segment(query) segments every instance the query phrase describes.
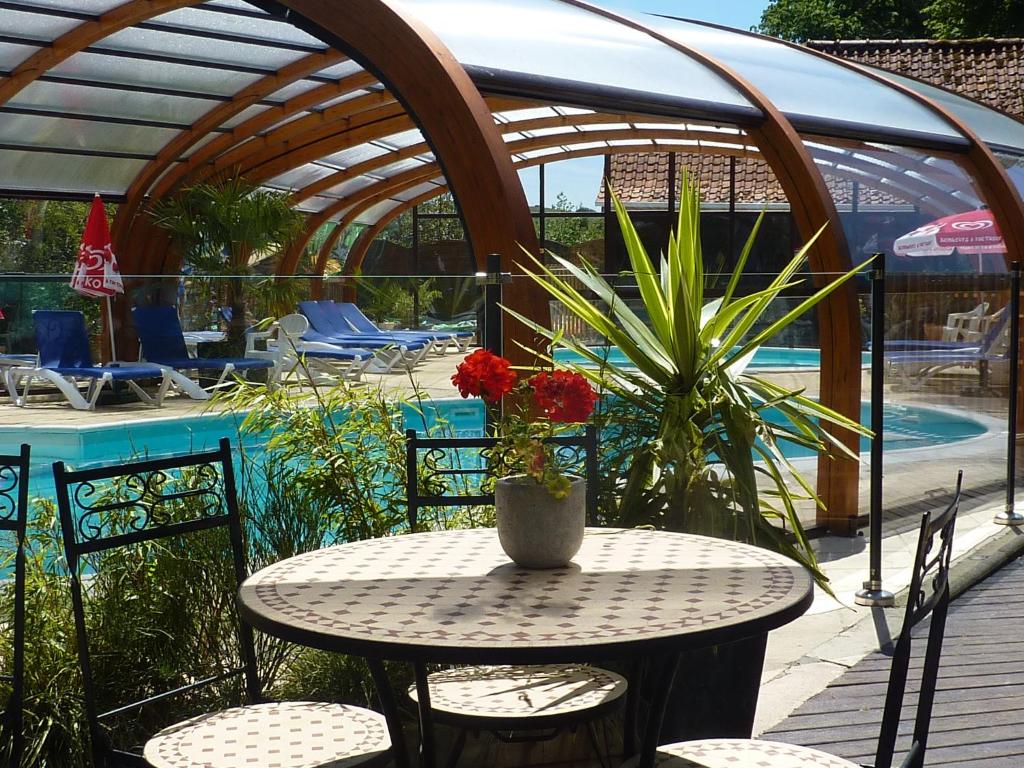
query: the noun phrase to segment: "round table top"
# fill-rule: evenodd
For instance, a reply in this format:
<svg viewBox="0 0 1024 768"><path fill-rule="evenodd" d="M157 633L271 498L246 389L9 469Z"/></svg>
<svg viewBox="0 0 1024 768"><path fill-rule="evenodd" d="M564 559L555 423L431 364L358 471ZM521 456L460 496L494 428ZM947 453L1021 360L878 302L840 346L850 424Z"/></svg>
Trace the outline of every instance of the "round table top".
<svg viewBox="0 0 1024 768"><path fill-rule="evenodd" d="M588 529L580 551L567 567L532 571L513 564L501 549L495 529L474 529L397 536L350 543L303 554L272 565L250 576L240 588L240 607L245 618L262 631L304 645L382 659L472 663L503 662L512 663L598 660L648 650L699 647L751 637L787 623L808 609L813 595L809 572L796 562L767 550L720 539L648 530Z"/></svg>

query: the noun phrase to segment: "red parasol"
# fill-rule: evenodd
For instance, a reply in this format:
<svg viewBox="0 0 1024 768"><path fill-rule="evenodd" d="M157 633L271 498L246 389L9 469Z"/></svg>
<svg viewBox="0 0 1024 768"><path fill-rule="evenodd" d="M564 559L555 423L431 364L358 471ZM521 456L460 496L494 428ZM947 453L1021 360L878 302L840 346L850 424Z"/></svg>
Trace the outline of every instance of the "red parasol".
<svg viewBox="0 0 1024 768"><path fill-rule="evenodd" d="M100 196L95 194L83 234L77 259L70 283L71 288L80 294L91 297L102 297L106 299L108 326L111 336L111 356L116 360L116 353L114 344L112 315L109 298L124 291L123 284L112 248L108 222Z"/></svg>
<svg viewBox="0 0 1024 768"><path fill-rule="evenodd" d="M902 236L895 241L894 250L897 255L913 257L942 256L951 255L954 250L962 254L975 255L1006 253L1005 243L991 212L984 208L964 213L943 217Z"/></svg>

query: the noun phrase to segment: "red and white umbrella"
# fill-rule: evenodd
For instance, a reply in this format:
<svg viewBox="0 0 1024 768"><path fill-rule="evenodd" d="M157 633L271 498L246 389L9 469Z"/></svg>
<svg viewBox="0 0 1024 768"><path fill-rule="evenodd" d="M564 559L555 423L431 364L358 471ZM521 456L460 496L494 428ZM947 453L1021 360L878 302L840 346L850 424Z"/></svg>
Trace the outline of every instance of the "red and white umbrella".
<svg viewBox="0 0 1024 768"><path fill-rule="evenodd" d="M1006 253L1005 243L991 211L983 208L938 219L900 237L893 242L896 255L912 257L947 256L956 251L961 254L976 255Z"/></svg>
<svg viewBox="0 0 1024 768"><path fill-rule="evenodd" d="M100 196L95 194L82 238L70 284L71 288L80 294L91 297L102 297L106 299L108 326L111 336L111 355L116 360L110 297L124 291L123 284L112 248L109 226Z"/></svg>

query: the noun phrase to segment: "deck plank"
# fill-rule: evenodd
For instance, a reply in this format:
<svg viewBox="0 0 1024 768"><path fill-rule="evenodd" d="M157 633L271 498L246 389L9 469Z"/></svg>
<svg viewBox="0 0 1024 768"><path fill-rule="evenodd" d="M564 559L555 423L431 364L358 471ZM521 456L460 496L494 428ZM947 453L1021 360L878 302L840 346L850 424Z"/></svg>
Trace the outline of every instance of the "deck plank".
<svg viewBox="0 0 1024 768"><path fill-rule="evenodd" d="M1019 768L1024 765L1024 616L1024 592L1019 586L1024 575L1024 558L1009 564L955 601L950 608L926 760L928 768ZM878 651L859 662L761 737L815 747L855 762L872 761L892 658ZM919 660L923 654L924 642L916 642L897 748L896 766L909 745L920 678ZM914 637L925 638L926 625L916 628Z"/></svg>

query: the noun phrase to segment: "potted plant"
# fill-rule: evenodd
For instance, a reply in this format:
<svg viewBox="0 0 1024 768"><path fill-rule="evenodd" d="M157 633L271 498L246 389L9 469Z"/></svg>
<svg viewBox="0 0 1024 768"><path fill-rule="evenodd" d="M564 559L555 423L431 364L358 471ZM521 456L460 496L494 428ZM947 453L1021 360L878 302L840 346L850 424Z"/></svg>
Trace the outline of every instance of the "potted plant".
<svg viewBox="0 0 1024 768"><path fill-rule="evenodd" d="M598 396L584 376L565 370L541 371L517 383L518 375L508 360L485 349L479 349L468 354L451 379L463 397L480 396L489 412L488 422L499 441L491 459L502 474L495 482L495 512L499 540L506 554L519 565L529 568L554 568L566 565L581 547L586 521L586 490L584 478L569 474L559 460L558 454L546 440L567 429L585 422L593 411Z"/></svg>
<svg viewBox="0 0 1024 768"><path fill-rule="evenodd" d="M864 267L859 265L765 325L765 312L780 294L800 283L797 273L805 261L809 243L763 289L741 296L737 290L761 222L757 222L720 297L707 301L700 237L700 195L684 173L678 222L658 269L645 250L622 202L612 197L642 305L636 312L595 269L550 254L563 278L534 256L522 270L584 323L619 349L629 363L618 365L603 352L567 338L506 309L540 335L584 358L586 365L568 366L638 414L633 423L650 426L625 464L618 505L609 522L628 527L641 525L739 540L781 552L804 564L822 588L829 590L796 512L797 500L823 504L779 446L788 441L816 451L849 451L824 429L825 422L865 434L867 430L797 391L745 370L757 349ZM686 664L686 682L673 706L663 736L671 739L750 734L764 654L764 637L734 647L720 646L708 654L693 654Z"/></svg>

